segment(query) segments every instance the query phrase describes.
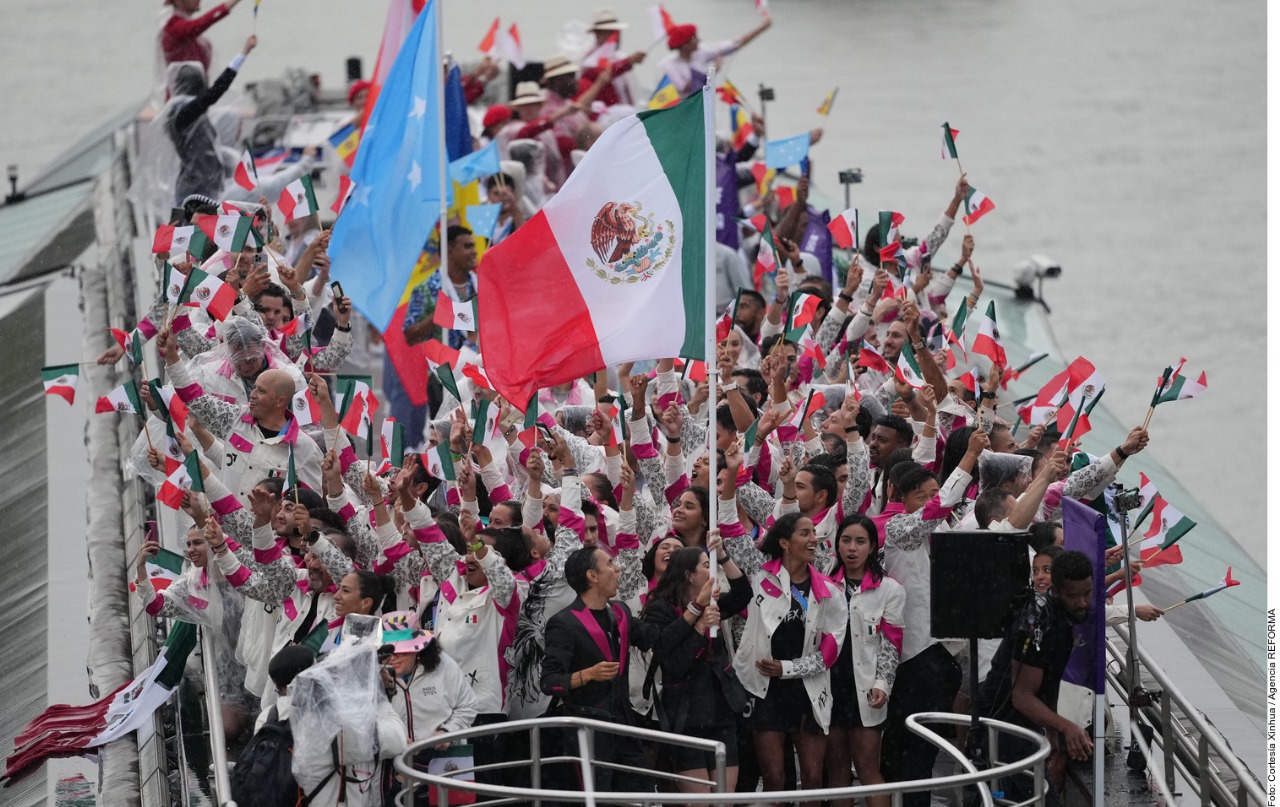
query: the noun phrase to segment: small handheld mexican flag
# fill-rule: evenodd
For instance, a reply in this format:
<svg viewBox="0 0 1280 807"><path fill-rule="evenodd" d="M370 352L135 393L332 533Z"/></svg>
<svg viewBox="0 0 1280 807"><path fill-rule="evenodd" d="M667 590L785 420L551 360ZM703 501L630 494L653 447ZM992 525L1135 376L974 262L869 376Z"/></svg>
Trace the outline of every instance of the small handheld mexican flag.
<svg viewBox="0 0 1280 807"><path fill-rule="evenodd" d="M238 185L246 190L251 191L257 187L258 175L251 152L246 147L242 153L240 160L235 169L234 180ZM255 17L257 10L255 5Z"/></svg>
<svg viewBox="0 0 1280 807"><path fill-rule="evenodd" d="M158 378L147 381L153 404L159 409L160 418L166 422L168 436L172 437L185 430L188 408L178 395L172 386L161 386Z"/></svg>
<svg viewBox="0 0 1280 807"><path fill-rule="evenodd" d="M184 492L188 490L200 493L204 492L203 483L200 467L199 455L193 451L166 479L157 493L157 500L174 510L180 509Z"/></svg>
<svg viewBox="0 0 1280 807"><path fill-rule="evenodd" d="M444 481L456 481L456 475L451 450L447 442L441 442L421 455L428 472L432 477Z"/></svg>
<svg viewBox="0 0 1280 807"><path fill-rule="evenodd" d="M608 395L601 399L606 404L602 411L610 419L611 429L607 445L611 447L621 446L629 437L626 422L626 408L625 399L619 395Z"/></svg>
<svg viewBox="0 0 1280 807"><path fill-rule="evenodd" d="M1140 558L1144 561L1144 568L1153 568L1160 565L1169 565L1182 563L1182 556L1177 542L1195 527L1197 523L1184 515L1158 494L1154 494L1151 504L1152 522L1139 545Z"/></svg>
<svg viewBox="0 0 1280 807"><path fill-rule="evenodd" d="M1154 397L1151 406L1155 406L1159 404L1197 397L1207 389L1207 375L1202 371L1197 382L1182 374L1186 359L1180 360L1176 368L1167 368L1165 372L1169 375L1166 383L1163 379Z"/></svg>
<svg viewBox="0 0 1280 807"><path fill-rule="evenodd" d="M251 236L258 247L264 245L261 237L252 226L253 217L233 214L216 216L208 215L202 216L196 221L196 225L204 235L218 247L230 253L243 252Z"/></svg>
<svg viewBox="0 0 1280 807"><path fill-rule="evenodd" d="M446 294L443 288L439 293L432 321L446 330L477 331L477 314L478 308L477 297L467 301L455 301Z"/></svg>
<svg viewBox="0 0 1280 807"><path fill-rule="evenodd" d="M304 174L296 180L287 185L282 191L278 201L278 206L285 216L286 222L305 217L317 212L319 207L313 187L310 175Z"/></svg>
<svg viewBox="0 0 1280 807"><path fill-rule="evenodd" d="M943 159L958 159L958 154L956 149L955 138L959 133L959 131L951 128L948 122L944 122L941 126L943 130L943 139L941 155Z"/></svg>
<svg viewBox="0 0 1280 807"><path fill-rule="evenodd" d="M796 291L791 294L787 320L784 330L786 341L799 342L806 331L814 321L821 300L818 296L801 291Z"/></svg>
<svg viewBox="0 0 1280 807"><path fill-rule="evenodd" d="M888 374L894 371L883 356L875 347L864 341L860 345L857 365L869 370L873 370L881 373Z"/></svg>
<svg viewBox="0 0 1280 807"><path fill-rule="evenodd" d="M749 454L756 443L760 424L759 418L742 434L743 445L742 452L744 458Z"/></svg>
<svg viewBox="0 0 1280 807"><path fill-rule="evenodd" d="M991 361L993 367L1006 367L1008 362L1006 354L1001 342L998 328L996 323L995 302L991 301L985 314L980 324L979 330L972 343L971 350L975 353L985 356Z"/></svg>
<svg viewBox="0 0 1280 807"><path fill-rule="evenodd" d="M217 277L196 268L192 268L179 297L179 304L193 304L206 310L210 316L219 321L224 321L230 313L235 304L237 293L234 288Z"/></svg>
<svg viewBox="0 0 1280 807"><path fill-rule="evenodd" d="M991 199L971 185L964 201L965 214L962 221L967 225L972 225L987 213L995 209L995 206Z"/></svg>
<svg viewBox="0 0 1280 807"><path fill-rule="evenodd" d="M743 290L745 289L739 288L734 299L726 309L716 323L716 340L718 344L728 338L733 329L739 304Z"/></svg>
<svg viewBox="0 0 1280 807"><path fill-rule="evenodd" d="M776 244L771 225L766 217L764 224L763 234L759 246L753 276L753 281L758 291L761 286L761 281L765 274L777 271L778 263Z"/></svg>
<svg viewBox="0 0 1280 807"><path fill-rule="evenodd" d="M187 252L196 229L194 226L161 225L157 230L153 238L152 250L154 254L165 253L180 253Z"/></svg>
<svg viewBox="0 0 1280 807"><path fill-rule="evenodd" d="M854 208L849 208L831 220L828 225L828 229L837 245L842 248L849 249L856 248L859 238L858 211Z"/></svg>
<svg viewBox="0 0 1280 807"><path fill-rule="evenodd" d="M453 367L459 360L459 351L446 346L437 339L433 339L424 344L424 351L429 371L456 400L462 401L453 372Z"/></svg>
<svg viewBox="0 0 1280 807"><path fill-rule="evenodd" d="M111 391L107 395L98 398L95 407L95 413L105 413L112 412L140 414L144 411L140 399L135 380L130 380Z"/></svg>
<svg viewBox="0 0 1280 807"><path fill-rule="evenodd" d="M490 447L502 438L498 429L498 406L485 398L478 398L472 401L472 444Z"/></svg>
<svg viewBox="0 0 1280 807"><path fill-rule="evenodd" d="M142 365L143 358L143 346L145 342L140 332L135 328L132 332L128 333L120 329L109 328L114 339L134 366Z"/></svg>
<svg viewBox="0 0 1280 807"><path fill-rule="evenodd" d="M299 426L307 426L321 422L322 413L317 401L311 393L309 387L305 387L293 396L291 407L293 416Z"/></svg>
<svg viewBox="0 0 1280 807"><path fill-rule="evenodd" d="M371 427L373 413L380 405L372 391L372 377L361 375L339 375L336 379L339 388L338 401L340 425L352 436L363 437Z"/></svg>
<svg viewBox="0 0 1280 807"><path fill-rule="evenodd" d="M880 210L878 216L880 243L884 245L896 244L898 238L898 230L905 218L900 212Z"/></svg>
<svg viewBox="0 0 1280 807"><path fill-rule="evenodd" d="M167 588L181 576L184 562L183 556L170 550L160 548L156 555L147 557L145 561L146 574L154 589L157 593Z"/></svg>
<svg viewBox="0 0 1280 807"><path fill-rule="evenodd" d="M804 402L788 422L778 427L778 437L783 442L791 442L798 438L804 424L812 414L822 409L826 403L824 394L811 388Z"/></svg>
<svg viewBox="0 0 1280 807"><path fill-rule="evenodd" d="M298 481L295 458L294 443L289 443L289 451L287 468L284 483L284 490L292 490L296 492L298 487Z"/></svg>
<svg viewBox="0 0 1280 807"><path fill-rule="evenodd" d="M925 385L920 368L914 357L914 351L904 348L900 353L899 359L895 367L895 375L898 380L909 385L914 389L921 389Z"/></svg>
<svg viewBox="0 0 1280 807"><path fill-rule="evenodd" d="M478 388L490 390L495 389L483 366L480 363L472 362L464 365L462 369L462 375L468 379Z"/></svg>
<svg viewBox="0 0 1280 807"><path fill-rule="evenodd" d="M404 444L404 426L392 417L384 419L381 430L381 439L382 455L385 463L394 468L403 468L405 451Z"/></svg>
<svg viewBox="0 0 1280 807"><path fill-rule="evenodd" d="M43 367L41 371L45 394L62 396L70 404L74 403L75 392L78 384L79 366L75 364Z"/></svg>

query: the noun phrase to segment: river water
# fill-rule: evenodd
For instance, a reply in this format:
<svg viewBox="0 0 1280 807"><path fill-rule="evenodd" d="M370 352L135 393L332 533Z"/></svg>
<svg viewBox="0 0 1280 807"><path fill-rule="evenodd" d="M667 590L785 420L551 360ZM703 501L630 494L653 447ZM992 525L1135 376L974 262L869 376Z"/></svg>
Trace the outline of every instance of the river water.
<svg viewBox="0 0 1280 807"><path fill-rule="evenodd" d="M927 230L945 205L956 179L956 164L939 159L939 124L946 119L961 133L956 144L970 179L998 208L974 227L978 263L992 279L1009 280L1015 264L1033 253L1046 253L1065 268L1045 289L1062 352L1089 357L1109 380L1106 404L1124 420L1140 424L1158 373L1184 355L1189 371L1207 371L1211 391L1198 400L1160 409L1153 421L1151 451L1199 494L1199 505L1226 528L1259 561L1265 563L1265 409L1265 4L1250 0L1035 3L991 0L772 0L775 27L727 64L728 75L745 92L766 81L777 91L768 113L774 138L823 124L827 135L812 153L816 181L837 196L836 170L857 165L866 172L853 200L864 212L884 208L905 212L907 232ZM0 53L0 157L28 177L98 123L146 95L153 77L157 2L99 3L63 0L4 0L5 49ZM385 0L262 0L259 46L245 66L245 78L275 76L292 65L320 74L326 87L342 85L346 56L362 55L370 72L384 17ZM588 20L602 0L541 0L531 3L446 0L445 41L461 58L470 58L494 14L518 23L529 58L548 57L566 20ZM758 21L750 0L671 0L669 9L677 21L696 22L707 41L735 37ZM249 1L212 29L216 64L224 64L252 27ZM646 3L615 6L629 24L624 51L650 44ZM651 88L664 47L635 71L639 84ZM832 86L841 87L832 115L823 121L814 110ZM958 247L951 242L936 263L948 266ZM69 658L77 680L83 656L77 649ZM83 683L64 693L82 702Z"/></svg>

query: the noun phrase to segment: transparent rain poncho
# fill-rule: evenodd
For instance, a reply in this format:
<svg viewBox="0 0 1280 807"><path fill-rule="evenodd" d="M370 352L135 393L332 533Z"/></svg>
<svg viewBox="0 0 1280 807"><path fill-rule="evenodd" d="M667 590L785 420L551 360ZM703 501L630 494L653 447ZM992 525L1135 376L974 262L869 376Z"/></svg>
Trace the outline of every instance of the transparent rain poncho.
<svg viewBox="0 0 1280 807"><path fill-rule="evenodd" d="M381 685L376 644L344 641L315 665L299 674L291 686L292 702L290 719L294 736L294 772L298 772L297 761L320 758L329 755L332 741L341 731L343 752L346 759L372 759L376 757L378 700L386 697Z"/></svg>
<svg viewBox="0 0 1280 807"><path fill-rule="evenodd" d="M1032 457L1015 454L997 453L985 449L979 457L978 464L980 485L983 490L995 488L1023 476L1030 477L1034 462Z"/></svg>
<svg viewBox="0 0 1280 807"><path fill-rule="evenodd" d="M235 380L238 376L236 367L237 363L251 360L256 357L262 357L264 362L261 369L280 369L286 371L294 380L295 392L303 388L307 382L300 369L290 360L277 343L268 338L267 330L259 324L241 316L231 316L216 328L221 343L213 349L196 356L190 363L192 374L203 385L214 376Z"/></svg>

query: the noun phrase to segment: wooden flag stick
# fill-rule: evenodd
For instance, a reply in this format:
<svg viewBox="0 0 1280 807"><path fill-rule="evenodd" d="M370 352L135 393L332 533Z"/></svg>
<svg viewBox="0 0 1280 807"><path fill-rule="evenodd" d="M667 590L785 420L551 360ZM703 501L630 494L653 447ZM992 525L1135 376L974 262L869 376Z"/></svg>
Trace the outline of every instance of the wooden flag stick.
<svg viewBox="0 0 1280 807"><path fill-rule="evenodd" d="M1174 609L1188 603L1188 600L1184 599L1183 601L1178 602L1163 609L1162 609L1165 614Z"/></svg>
<svg viewBox="0 0 1280 807"><path fill-rule="evenodd" d="M967 214L967 201L962 198L961 203L962 208L960 212L961 216L961 220L965 227L966 235L971 235L970 226L966 220ZM965 173L963 169L958 155L955 159L961 179L964 179Z"/></svg>

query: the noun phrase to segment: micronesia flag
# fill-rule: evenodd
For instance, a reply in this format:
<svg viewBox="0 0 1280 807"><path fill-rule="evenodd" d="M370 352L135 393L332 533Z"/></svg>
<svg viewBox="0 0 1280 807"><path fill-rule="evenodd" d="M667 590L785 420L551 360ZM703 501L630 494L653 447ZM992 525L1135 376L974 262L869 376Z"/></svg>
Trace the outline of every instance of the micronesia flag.
<svg viewBox="0 0 1280 807"><path fill-rule="evenodd" d="M404 42L378 96L364 132L351 177L356 188L334 227L330 249L332 279L342 282L345 293L370 322L382 332L390 323L427 239L441 214L441 137L439 118L442 87L441 57L437 37L438 0L429 0Z"/></svg>
<svg viewBox="0 0 1280 807"><path fill-rule="evenodd" d="M789 138L766 142L766 168L784 169L794 165L798 165L807 158L810 145L810 134L807 132L801 135Z"/></svg>

